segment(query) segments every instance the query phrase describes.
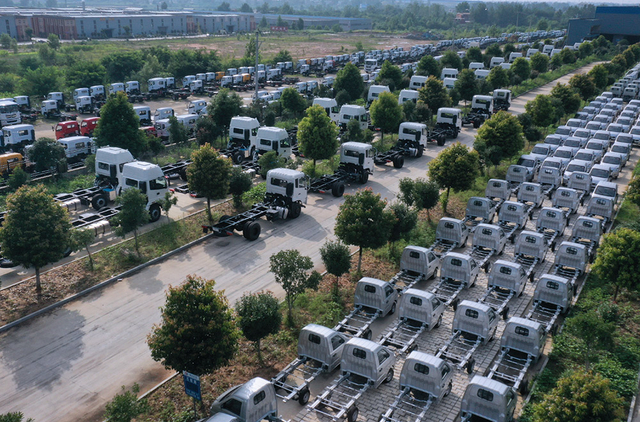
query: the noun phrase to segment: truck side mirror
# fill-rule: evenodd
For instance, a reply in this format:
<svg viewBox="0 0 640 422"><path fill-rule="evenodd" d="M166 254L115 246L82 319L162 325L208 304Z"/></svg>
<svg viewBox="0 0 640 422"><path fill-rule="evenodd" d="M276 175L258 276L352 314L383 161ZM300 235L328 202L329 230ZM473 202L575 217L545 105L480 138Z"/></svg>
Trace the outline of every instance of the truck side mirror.
<svg viewBox="0 0 640 422"><path fill-rule="evenodd" d="M358 161L360 165L363 165L365 160L365 155L364 153L360 153L358 157Z"/></svg>
<svg viewBox="0 0 640 422"><path fill-rule="evenodd" d="M292 182L288 182L286 188L286 195L290 197L292 197L294 192L294 185Z"/></svg>

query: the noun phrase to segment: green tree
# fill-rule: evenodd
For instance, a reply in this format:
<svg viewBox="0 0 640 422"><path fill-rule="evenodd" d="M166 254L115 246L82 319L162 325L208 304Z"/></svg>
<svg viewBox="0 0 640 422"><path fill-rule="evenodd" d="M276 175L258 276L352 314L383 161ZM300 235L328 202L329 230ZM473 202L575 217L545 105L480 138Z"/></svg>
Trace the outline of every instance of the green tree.
<svg viewBox="0 0 640 422"><path fill-rule="evenodd" d="M261 156L258 160L258 163L260 167L260 174L265 180L267 174L269 170L277 168L281 168L286 166L286 162L285 158L280 156L274 151L269 151Z"/></svg>
<svg viewBox="0 0 640 422"><path fill-rule="evenodd" d="M337 301L339 296L339 278L350 270L351 266L351 254L348 246L338 241L327 241L320 249L321 257L327 272L335 276L335 280L332 293L335 301Z"/></svg>
<svg viewBox="0 0 640 422"><path fill-rule="evenodd" d="M172 191L166 191L164 197L157 201L160 206L165 213L165 214L169 222L169 214L170 210L173 206L177 204L178 199Z"/></svg>
<svg viewBox="0 0 640 422"><path fill-rule="evenodd" d="M487 82L494 88L492 89L498 89L509 85L509 76L507 71L500 66L495 66L490 72L487 78Z"/></svg>
<svg viewBox="0 0 640 422"><path fill-rule="evenodd" d="M466 56L470 62L483 62L483 57L481 49L478 47L471 47L467 50L465 58Z"/></svg>
<svg viewBox="0 0 640 422"><path fill-rule="evenodd" d="M139 248L138 236L138 229L142 226L149 222L150 216L146 208L148 200L146 195L136 188L130 188L123 191L116 199L116 204L122 206L118 214L111 219L111 224L116 228L115 233L119 236L124 238L128 233L133 232L135 248L138 257L141 256Z"/></svg>
<svg viewBox="0 0 640 422"><path fill-rule="evenodd" d="M577 90L583 100L587 100L596 94L596 86L594 82L588 75L584 74L576 74L570 79L569 84L572 87Z"/></svg>
<svg viewBox="0 0 640 422"><path fill-rule="evenodd" d="M78 60L66 69L66 82L69 87L87 87L95 85L103 84L106 76L106 70L104 66L97 62L90 61Z"/></svg>
<svg viewBox="0 0 640 422"><path fill-rule="evenodd" d="M124 385L122 388L122 393L116 395L105 407L105 413L104 417L107 422L130 422L135 418L141 414L148 412L150 409L146 398L142 399L138 399L137 395L140 390L139 386L137 383L132 386L131 391L127 391Z"/></svg>
<svg viewBox="0 0 640 422"><path fill-rule="evenodd" d="M563 64L568 64L575 63L577 60L576 54L571 50L567 48L563 48L561 52L558 54L561 59Z"/></svg>
<svg viewBox="0 0 640 422"><path fill-rule="evenodd" d="M430 210L432 209L438 204L440 196L440 188L436 182L422 178L415 179L407 178L402 178L399 183L400 194L399 196L400 200L409 206L414 207L418 211L425 209L427 213L428 220L431 221Z"/></svg>
<svg viewBox="0 0 640 422"><path fill-rule="evenodd" d="M475 140L474 148L478 151L494 148L494 152L497 152L501 159L514 157L519 154L524 146L524 138L523 129L519 122L517 117L510 114L504 111L499 111L489 119L478 129L478 133Z"/></svg>
<svg viewBox="0 0 640 422"><path fill-rule="evenodd" d="M20 412L11 412L4 414L0 415L0 422L35 422L30 418L24 421L24 415Z"/></svg>
<svg viewBox="0 0 640 422"><path fill-rule="evenodd" d="M30 177L29 174L20 167L16 167L9 176L8 181L7 179L7 184L11 190L15 191L28 182Z"/></svg>
<svg viewBox="0 0 640 422"><path fill-rule="evenodd" d="M347 92L349 96L349 101L353 101L360 97L364 88L364 83L359 70L356 66L349 62L337 73L334 83L334 88L335 92L339 92L343 90Z"/></svg>
<svg viewBox="0 0 640 422"><path fill-rule="evenodd" d="M511 43L508 43L503 46L503 57L507 60L509 59L510 53L515 52L517 51L515 46Z"/></svg>
<svg viewBox="0 0 640 422"><path fill-rule="evenodd" d="M230 5L231 4L225 1L224 1L217 7L217 11L223 11L227 12L231 11Z"/></svg>
<svg viewBox="0 0 640 422"><path fill-rule="evenodd" d="M502 57L503 53L499 44L495 43L488 46L485 51L485 55L490 61L490 58L495 57Z"/></svg>
<svg viewBox="0 0 640 422"><path fill-rule="evenodd" d="M61 47L60 46L60 40L57 34L50 33L48 36L47 42L49 47L55 50L56 50Z"/></svg>
<svg viewBox="0 0 640 422"><path fill-rule="evenodd" d="M562 421L573 422L621 422L624 417L624 399L618 396L616 392L611 388L609 380L594 372L576 371L560 378L555 388L543 396L542 400L534 406L534 422Z"/></svg>
<svg viewBox="0 0 640 422"><path fill-rule="evenodd" d="M259 27L262 28L267 28L269 26L268 21L267 21L265 16L263 16L259 24Z"/></svg>
<svg viewBox="0 0 640 422"><path fill-rule="evenodd" d="M243 334L248 340L253 342L257 352L259 361L262 362L261 350L260 343L262 339L271 334L276 334L280 329L282 318L279 307L279 300L275 298L271 292L259 292L252 294L244 294L236 303L235 308L238 315L238 324Z"/></svg>
<svg viewBox="0 0 640 422"><path fill-rule="evenodd" d="M364 142L364 133L360 127L359 122L355 119L351 119L348 123L346 132L342 135L341 140L343 142Z"/></svg>
<svg viewBox="0 0 640 422"><path fill-rule="evenodd" d="M457 143L440 152L438 156L430 162L428 172L429 178L435 182L441 187L446 189L446 195L443 204L443 211L446 212L450 191L452 189L456 192L470 189L473 185L478 174L479 162L479 158L477 152L471 151L464 145Z"/></svg>
<svg viewBox="0 0 640 422"><path fill-rule="evenodd" d="M228 134L228 129L232 118L240 114L243 102L238 94L226 88L222 88L208 107L208 114L212 117L215 124L222 129L225 139Z"/></svg>
<svg viewBox="0 0 640 422"><path fill-rule="evenodd" d="M639 207L640 207L640 177L634 177L630 182L625 196L627 200Z"/></svg>
<svg viewBox="0 0 640 422"><path fill-rule="evenodd" d="M594 47L592 43L590 42L582 42L579 47L578 49L578 53L580 57L581 58L585 58L592 55L594 51Z"/></svg>
<svg viewBox="0 0 640 422"><path fill-rule="evenodd" d="M460 94L461 99L465 100L465 106L467 101L471 101L474 95L478 94L479 88L474 71L469 69L463 69L459 74L457 79L455 83L455 88Z"/></svg>
<svg viewBox="0 0 640 422"><path fill-rule="evenodd" d="M169 130L169 142L174 144L179 145L186 143L189 140L187 128L180 122L179 122L175 116L170 116L168 120L170 125Z"/></svg>
<svg viewBox="0 0 640 422"><path fill-rule="evenodd" d="M441 69L439 63L435 60L433 56L429 55L425 55L419 60L417 68L417 75L430 76L440 77Z"/></svg>
<svg viewBox="0 0 640 422"><path fill-rule="evenodd" d="M596 87L601 90L607 87L608 81L609 71L608 73L607 67L602 64L599 64L595 66L588 72L588 76L593 80Z"/></svg>
<svg viewBox="0 0 640 422"><path fill-rule="evenodd" d="M377 248L386 244L391 234L391 230L395 221L395 215L386 209L386 201L381 199L380 194L374 194L370 188L357 191L354 195L345 195L345 200L339 209L334 230L335 235L346 244L359 247L358 272L360 272L363 248Z"/></svg>
<svg viewBox="0 0 640 422"><path fill-rule="evenodd" d="M179 372L186 371L198 375L209 374L228 363L238 349L239 332L223 290L215 290L215 281L189 274L184 283L176 287L170 286L167 295L165 306L161 310L161 323L154 326L147 338L152 357L156 361L160 361L164 367Z"/></svg>
<svg viewBox="0 0 640 422"><path fill-rule="evenodd" d="M531 116L533 124L542 128L546 128L553 123L555 118L553 105L549 96L545 95L537 95L534 100L528 102L525 106L526 112Z"/></svg>
<svg viewBox="0 0 640 422"><path fill-rule="evenodd" d="M539 52L530 57L531 70L539 73L540 74L548 72L549 62L549 57L545 54Z"/></svg>
<svg viewBox="0 0 640 422"><path fill-rule="evenodd" d="M270 271L274 274L276 282L281 285L286 295L286 300L288 308L288 320L289 324L293 324L292 307L296 296L308 289L317 290L321 275L315 271L310 274L307 272L313 268L313 263L310 257L301 255L298 250L293 249L291 250L283 250L275 254L270 257Z"/></svg>
<svg viewBox="0 0 640 422"><path fill-rule="evenodd" d="M392 132L396 131L402 118L402 108L399 104L396 96L390 92L382 92L377 99L371 105L369 111L373 125L381 129L381 144L383 144L385 132Z"/></svg>
<svg viewBox="0 0 640 422"><path fill-rule="evenodd" d="M615 301L620 288L637 291L640 286L640 233L636 231L626 228L620 228L614 232L605 234L594 263L592 270L598 277L611 283L615 286L615 290L613 300Z"/></svg>
<svg viewBox="0 0 640 422"><path fill-rule="evenodd" d="M395 222L391 229L389 240L392 245L399 240L405 235L415 228L418 220L417 211L410 208L403 202L395 202L388 207L395 217Z"/></svg>
<svg viewBox="0 0 640 422"><path fill-rule="evenodd" d="M557 83L551 91L551 97L556 98L561 101L564 114L572 114L578 111L580 107L581 103L580 97L571 87L561 83Z"/></svg>
<svg viewBox="0 0 640 422"><path fill-rule="evenodd" d="M248 191L252 186L252 179L250 175L246 173L239 167L233 167L230 174L229 183L229 193L232 194L234 207L237 209L241 208L243 204L242 198L244 193Z"/></svg>
<svg viewBox="0 0 640 422"><path fill-rule="evenodd" d="M114 96L110 96L105 105L101 109L101 116L95 131L96 143L98 147L108 146L117 147L129 150L134 156L138 156L147 150L146 139L143 132L139 128L139 119L132 106L128 101L126 94L119 92Z"/></svg>
<svg viewBox="0 0 640 422"><path fill-rule="evenodd" d="M580 312L566 321L565 332L572 335L581 341L581 351L580 355L584 357L586 370L590 370L590 366L597 354L600 354L602 349L607 349L613 342L613 333L616 328L614 322L606 321L600 313L596 310L591 309L587 311Z"/></svg>
<svg viewBox="0 0 640 422"><path fill-rule="evenodd" d="M424 87L419 90L419 102L421 102L428 106L432 114L435 114L439 108L446 107L451 105L451 99L446 89L440 80L433 76L429 76Z"/></svg>
<svg viewBox="0 0 640 422"><path fill-rule="evenodd" d="M216 140L222 135L222 129L216 125L214 121L209 115L198 118L196 122L195 133L195 137L198 144L201 145L208 143L215 145Z"/></svg>
<svg viewBox="0 0 640 422"><path fill-rule="evenodd" d="M245 2L246 3L243 3L241 7L240 12L245 13L253 13L253 10L249 4Z"/></svg>
<svg viewBox="0 0 640 422"><path fill-rule="evenodd" d="M279 62L282 62L293 61L291 54L288 50L280 50L274 57L272 61L274 65Z"/></svg>
<svg viewBox="0 0 640 422"><path fill-rule="evenodd" d="M285 89L282 93L280 100L284 108L292 112L297 119L298 114L304 111L307 106L307 102L294 87L290 87Z"/></svg>
<svg viewBox="0 0 640 422"><path fill-rule="evenodd" d="M36 281L36 292L39 300L41 293L40 269L44 266L57 261L62 258L69 244L69 233L71 225L67 211L54 201L52 195L49 195L43 185L24 186L8 196L6 202L6 213L2 228L0 230L0 242L2 246L2 255L16 264L35 269Z"/></svg>
<svg viewBox="0 0 640 422"><path fill-rule="evenodd" d="M517 76L523 81L529 79L531 72L531 66L528 59L522 57L518 57L513 63L510 69L513 74Z"/></svg>
<svg viewBox="0 0 640 422"><path fill-rule="evenodd" d="M156 163L158 162L158 157L157 159L158 154L166 149L165 145L161 139L155 136L147 136L145 141L147 145L149 151L155 159Z"/></svg>
<svg viewBox="0 0 640 422"><path fill-rule="evenodd" d="M306 109L306 115L299 124L297 135L299 149L305 157L313 160L314 177L315 175L316 160L321 160L328 159L334 156L338 147L338 129L320 105L315 105Z"/></svg>
<svg viewBox="0 0 640 422"><path fill-rule="evenodd" d="M89 248L95 239L95 234L93 230L89 229L75 229L75 228L70 231L70 246L71 250L75 252L85 248L89 258L89 262L90 270L93 271L94 267L94 261L91 252Z"/></svg>
<svg viewBox="0 0 640 422"><path fill-rule="evenodd" d="M455 51L451 50L446 50L443 56L440 60L440 64L442 68L454 68L462 71L463 65L462 60Z"/></svg>
<svg viewBox="0 0 640 422"><path fill-rule="evenodd" d="M27 155L30 160L35 163L36 172L50 169L56 169L59 162L65 155L64 148L56 141L50 138L38 138L34 143L32 147L27 150Z"/></svg>
<svg viewBox="0 0 640 422"><path fill-rule="evenodd" d="M5 33L4 33L0 35L0 46L5 49L9 49L11 46L11 42L12 38L9 34Z"/></svg>
<svg viewBox="0 0 640 422"><path fill-rule="evenodd" d="M43 66L33 70L28 69L24 74L20 86L20 92L24 95L40 97L46 96L48 92L56 91L60 91L62 86L62 78L60 70L58 68L51 66Z"/></svg>
<svg viewBox="0 0 640 422"><path fill-rule="evenodd" d="M394 65L386 59L381 67L376 79L376 83L383 83L388 81L389 86L391 91L393 91L401 85L403 77L402 71L399 67Z"/></svg>
<svg viewBox="0 0 640 422"><path fill-rule="evenodd" d="M210 222L214 221L211 214L210 203L211 199L220 199L225 198L228 192L230 175L232 165L230 159L220 156L218 152L212 148L210 144L205 144L191 154L192 162L187 168L187 177L189 189L199 193L207 198L207 215Z"/></svg>
<svg viewBox="0 0 640 422"><path fill-rule="evenodd" d="M300 30L304 30L304 28L305 24L303 19L301 18L298 19L297 29Z"/></svg>

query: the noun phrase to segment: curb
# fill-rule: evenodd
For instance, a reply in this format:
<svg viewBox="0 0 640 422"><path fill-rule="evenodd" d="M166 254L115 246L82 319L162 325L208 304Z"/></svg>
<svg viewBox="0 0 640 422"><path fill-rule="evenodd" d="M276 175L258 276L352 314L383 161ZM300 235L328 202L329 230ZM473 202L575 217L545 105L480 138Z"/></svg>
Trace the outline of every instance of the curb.
<svg viewBox="0 0 640 422"><path fill-rule="evenodd" d="M215 234L208 234L189 243L166 253L149 261L99 283L84 290L41 309L5 325L0 328L0 334L8 330L59 307L97 290L107 286L114 282L119 281L147 267L162 261L178 253L188 249L211 238Z"/></svg>

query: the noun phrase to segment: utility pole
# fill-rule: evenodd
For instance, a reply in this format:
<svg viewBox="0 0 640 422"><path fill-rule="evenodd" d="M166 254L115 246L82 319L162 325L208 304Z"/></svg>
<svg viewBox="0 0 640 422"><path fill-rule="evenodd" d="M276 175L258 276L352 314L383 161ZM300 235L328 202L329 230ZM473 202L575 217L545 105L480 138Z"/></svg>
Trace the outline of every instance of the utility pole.
<svg viewBox="0 0 640 422"><path fill-rule="evenodd" d="M255 99L256 105L258 102L259 79L258 71L259 59L259 30L256 30L256 39L255 64L255 68L254 72L255 78Z"/></svg>

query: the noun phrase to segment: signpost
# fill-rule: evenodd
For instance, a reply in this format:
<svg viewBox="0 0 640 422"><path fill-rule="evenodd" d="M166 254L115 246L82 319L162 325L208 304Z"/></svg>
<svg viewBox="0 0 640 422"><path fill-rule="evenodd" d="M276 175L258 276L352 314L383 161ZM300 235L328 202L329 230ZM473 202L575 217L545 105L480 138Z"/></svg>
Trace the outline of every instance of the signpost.
<svg viewBox="0 0 640 422"><path fill-rule="evenodd" d="M193 398L194 406L194 414L197 419L197 413L196 400L201 402L201 393L200 376L192 374L186 371L183 371L183 382L184 380L185 393Z"/></svg>

